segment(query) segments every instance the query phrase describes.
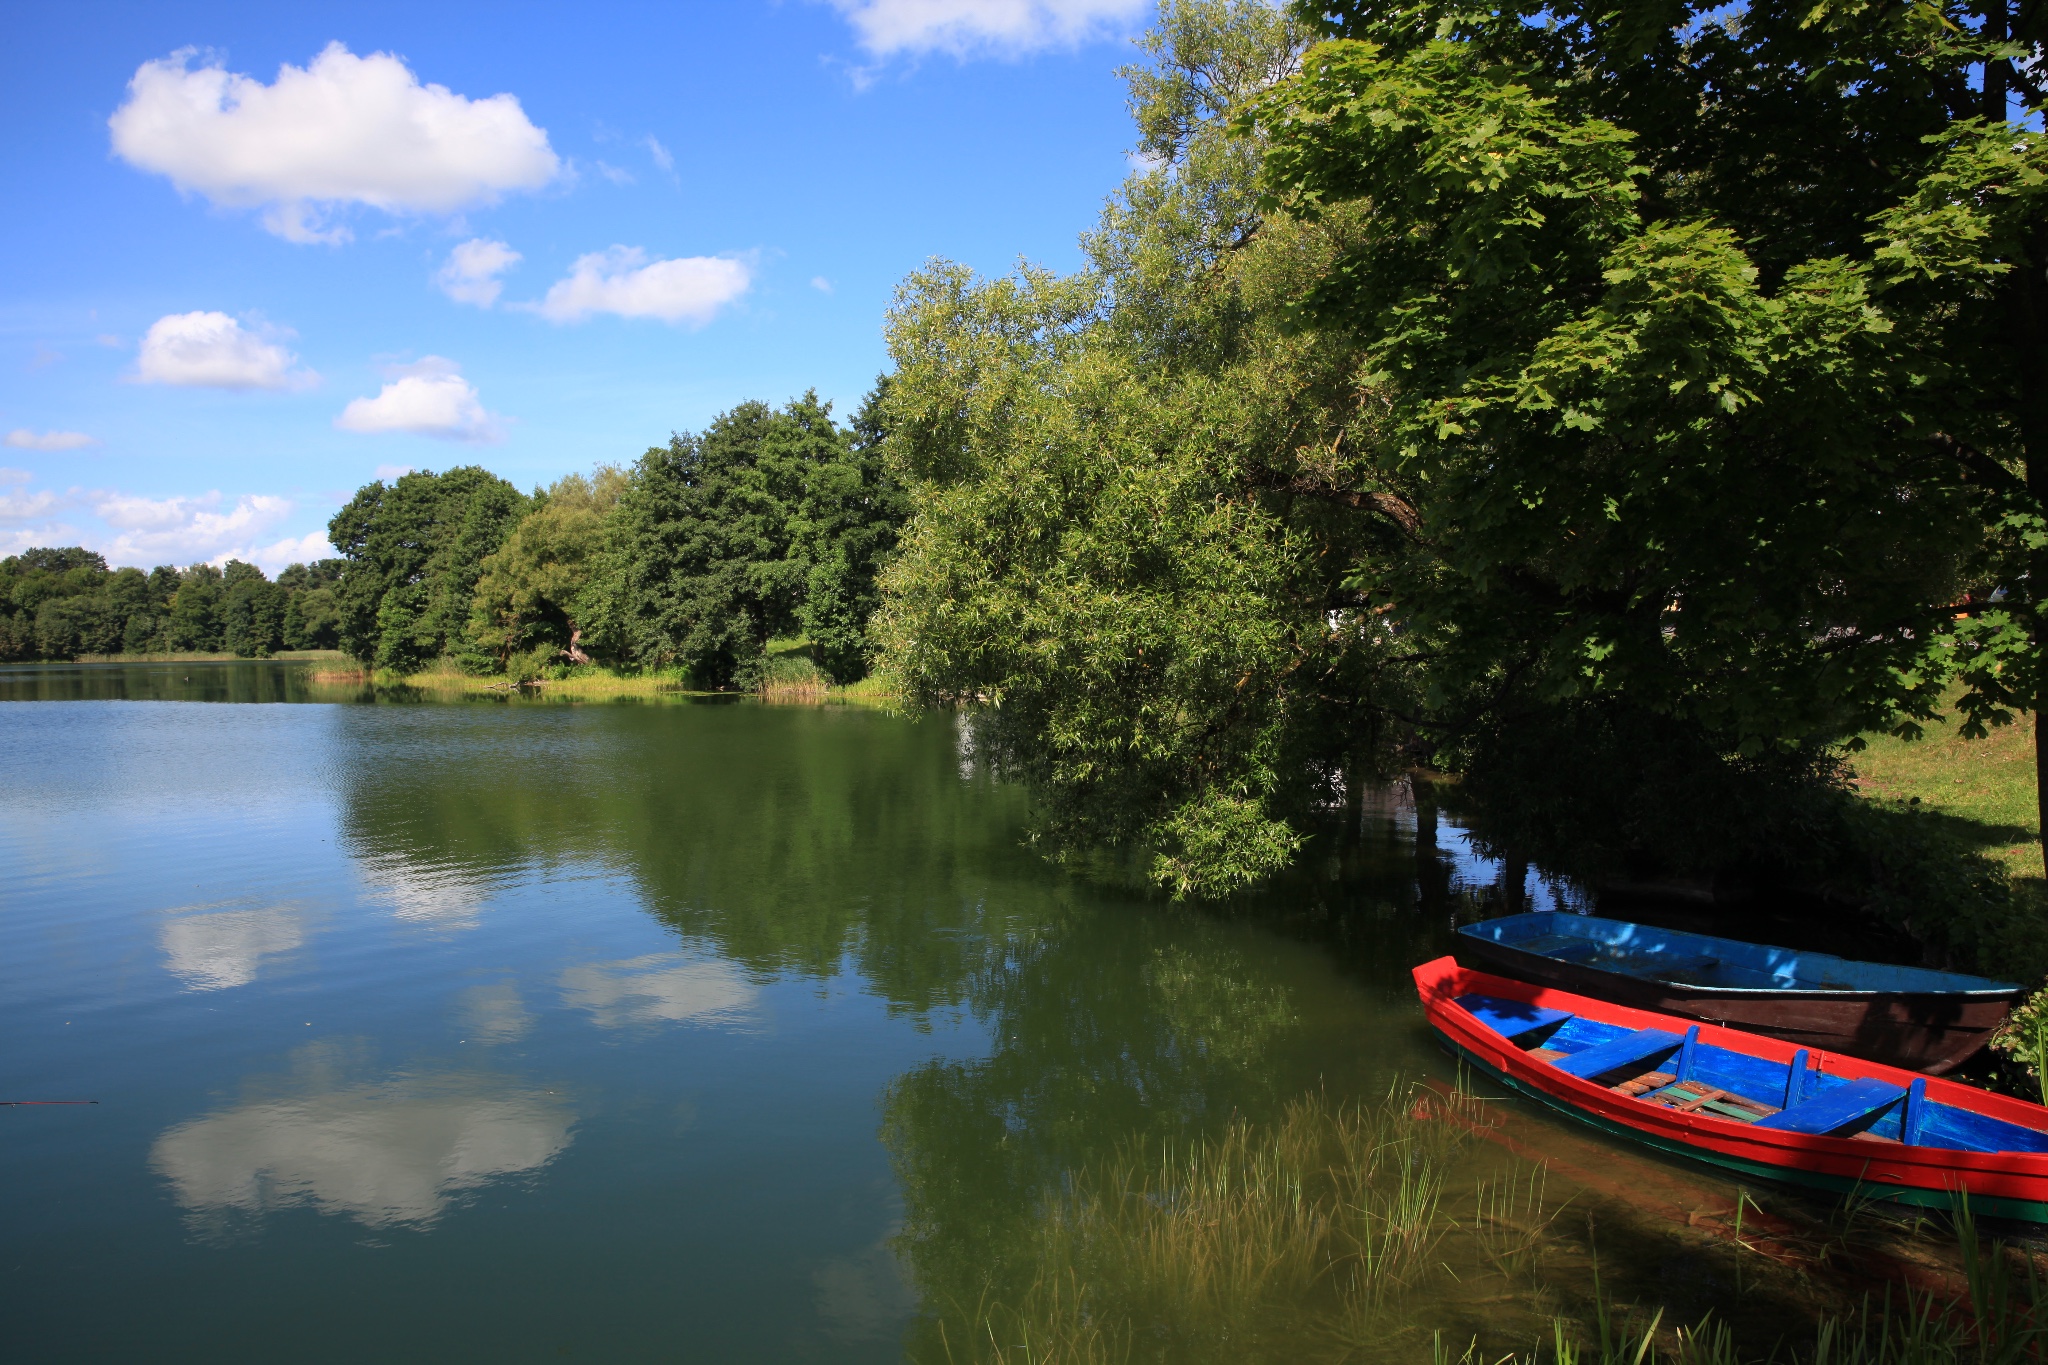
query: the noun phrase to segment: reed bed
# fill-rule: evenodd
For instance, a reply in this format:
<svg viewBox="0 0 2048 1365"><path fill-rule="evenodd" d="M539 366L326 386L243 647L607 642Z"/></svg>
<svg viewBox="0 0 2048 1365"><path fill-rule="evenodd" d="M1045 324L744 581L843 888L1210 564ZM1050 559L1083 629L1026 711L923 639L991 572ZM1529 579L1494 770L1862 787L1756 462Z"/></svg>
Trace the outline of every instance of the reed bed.
<svg viewBox="0 0 2048 1365"><path fill-rule="evenodd" d="M1603 1234L1595 1244L1593 1208L1567 1219L1541 1165L1470 1139L1485 1123L1483 1102L1442 1087L1393 1087L1379 1101L1336 1106L1315 1095L1294 1102L1270 1125L1235 1119L1216 1134L1184 1141L1141 1140L1074 1171L1040 1201L1021 1289L989 1283L975 1302L942 1302L916 1333L909 1358L932 1365L1085 1365L1417 1361L1457 1365L2048 1365L2048 1287L2029 1255L1980 1238L1966 1206L1956 1210L1943 1290L1843 1280L1820 1242L1798 1272L1751 1249L1739 1222L1733 1241L1704 1239L1689 1224L1636 1228L1633 1242L1614 1219L1630 1210L1602 1204ZM1660 1268L1675 1241L1692 1248L1689 1274L1735 1283L1715 1313L1657 1308ZM1856 1239L1912 1236L1923 1256L1939 1251L1916 1220L1866 1227L1868 1210L1852 1206L1825 1215L1838 1253ZM1631 1294L1626 1300L1601 1283L1602 1249Z"/></svg>
<svg viewBox="0 0 2048 1365"><path fill-rule="evenodd" d="M1430 1112L1429 1106L1458 1103L1395 1089L1377 1103L1333 1106L1318 1096L1295 1101L1271 1127L1234 1119L1220 1133L1183 1142L1141 1141L1078 1171L1047 1201L1038 1224L1035 1278L1009 1302L983 1301L934 1323L935 1360L1015 1365L1148 1361L1203 1362L1352 1358L1386 1334L1389 1310L1438 1272L1438 1249L1457 1224L1444 1205L1454 1160L1467 1141L1467 1129ZM1493 1196L1498 1207L1523 1209L1531 1180L1518 1176L1516 1191ZM1500 1233L1503 1254L1514 1256L1523 1238Z"/></svg>

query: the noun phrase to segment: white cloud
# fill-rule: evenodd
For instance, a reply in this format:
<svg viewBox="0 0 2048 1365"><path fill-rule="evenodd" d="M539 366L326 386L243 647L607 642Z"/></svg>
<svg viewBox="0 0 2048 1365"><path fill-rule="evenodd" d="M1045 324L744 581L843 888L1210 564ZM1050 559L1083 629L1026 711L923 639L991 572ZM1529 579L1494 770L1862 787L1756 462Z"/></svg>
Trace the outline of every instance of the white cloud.
<svg viewBox="0 0 2048 1365"><path fill-rule="evenodd" d="M435 278L436 283L447 296L456 301L489 308L500 295L502 284L498 277L522 259L521 254L502 241L479 238L461 243L454 248Z"/></svg>
<svg viewBox="0 0 2048 1365"><path fill-rule="evenodd" d="M228 557L236 557L257 565L273 575L293 563L310 563L323 559L335 557L335 552L324 531L317 530L298 537L288 537L264 546L254 548Z"/></svg>
<svg viewBox="0 0 2048 1365"><path fill-rule="evenodd" d="M643 144L648 150L650 156L659 168L665 172L674 172L674 158L670 151L654 135L649 135L643 139Z"/></svg>
<svg viewBox="0 0 2048 1365"><path fill-rule="evenodd" d="M26 428L17 428L7 433L4 439L7 446L15 448L43 451L63 451L83 448L98 444L93 438L83 433L54 430L38 433Z"/></svg>
<svg viewBox="0 0 2048 1365"><path fill-rule="evenodd" d="M456 363L430 355L416 364L396 369L376 397L353 399L333 421L338 429L366 434L401 432L474 442L491 442L502 439L502 419L484 409L476 390L462 377Z"/></svg>
<svg viewBox="0 0 2048 1365"><path fill-rule="evenodd" d="M599 159L594 164L597 171L614 185L625 186L635 184L636 180L630 171L610 164Z"/></svg>
<svg viewBox="0 0 2048 1365"><path fill-rule="evenodd" d="M727 257L689 257L649 261L643 249L617 246L577 258L568 276L554 284L537 307L541 315L557 323L576 322L600 313L701 326L709 322L719 310L744 295L752 284L752 272L747 262Z"/></svg>
<svg viewBox="0 0 2048 1365"><path fill-rule="evenodd" d="M378 464L373 471L373 478L380 480L395 480L413 471L413 466L408 465Z"/></svg>
<svg viewBox="0 0 2048 1365"><path fill-rule="evenodd" d="M18 491L5 488L6 484L27 484L32 477L23 471L0 470L0 523L12 523L28 521L44 516L58 508L61 500L55 493L46 490L31 492L24 488Z"/></svg>
<svg viewBox="0 0 2048 1365"><path fill-rule="evenodd" d="M243 495L229 507L218 490L203 494L154 499L111 491L96 491L86 495L90 507L116 534L91 544L105 555L110 564L144 566L169 563L222 562L231 557L259 563L276 558L254 548L257 541L290 516L294 505L286 498L263 494Z"/></svg>
<svg viewBox="0 0 2048 1365"><path fill-rule="evenodd" d="M830 281L824 276L813 276L809 283L811 287L829 295L834 292L834 288Z"/></svg>
<svg viewBox="0 0 2048 1365"><path fill-rule="evenodd" d="M862 46L877 56L942 51L960 57L975 55L1011 56L1052 47L1067 46L1126 30L1151 10L1150 0L830 0L854 28Z"/></svg>
<svg viewBox="0 0 2048 1365"><path fill-rule="evenodd" d="M138 382L234 389L275 389L307 387L319 378L309 370L293 369L298 357L222 312L203 311L164 316L152 325L140 344L135 378Z"/></svg>
<svg viewBox="0 0 2048 1365"><path fill-rule="evenodd" d="M264 208L264 224L271 232L296 242L339 242L350 236L344 227L322 228L323 218L337 206L362 203L391 213L449 213L493 201L507 191L537 189L556 177L561 167L544 130L532 124L513 94L470 100L439 85L422 85L401 58L384 52L359 58L335 41L303 68L284 64L272 85L209 63L193 70L193 48L142 64L129 84L128 98L109 120L114 152L138 168L167 176L181 191L196 192L225 207Z"/></svg>

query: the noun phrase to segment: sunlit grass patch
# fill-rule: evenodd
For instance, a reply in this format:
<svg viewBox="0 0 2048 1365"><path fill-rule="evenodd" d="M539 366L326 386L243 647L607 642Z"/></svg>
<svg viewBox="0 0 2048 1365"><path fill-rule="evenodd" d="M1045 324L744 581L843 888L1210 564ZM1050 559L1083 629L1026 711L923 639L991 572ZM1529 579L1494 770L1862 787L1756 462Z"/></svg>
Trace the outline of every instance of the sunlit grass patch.
<svg viewBox="0 0 2048 1365"><path fill-rule="evenodd" d="M2011 725L1993 728L1984 739L1965 739L1957 733L1958 722L1951 720L1930 725L1924 738L1911 742L1884 735L1865 736L1867 747L1850 758L1861 792L1874 799L1917 806L1970 825L1987 855L2001 861L2016 878L2040 879L2042 872L2034 748L2035 716L2023 713Z"/></svg>

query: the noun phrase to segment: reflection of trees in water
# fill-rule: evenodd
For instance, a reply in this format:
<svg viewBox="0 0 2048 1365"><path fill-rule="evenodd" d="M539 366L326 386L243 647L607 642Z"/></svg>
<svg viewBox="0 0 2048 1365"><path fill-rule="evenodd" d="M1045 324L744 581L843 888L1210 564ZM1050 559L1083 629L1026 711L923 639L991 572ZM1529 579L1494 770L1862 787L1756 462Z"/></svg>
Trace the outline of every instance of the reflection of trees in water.
<svg viewBox="0 0 2048 1365"><path fill-rule="evenodd" d="M852 710L724 706L658 708L361 708L342 726L343 820L349 846L372 882L398 890L458 887L479 902L494 884L539 867L563 874L553 893L573 907L572 873L629 878L651 913L686 937L757 973L831 975L852 960L869 987L897 1008L917 1012L961 1002L963 985L994 939L1034 919L1049 882L1040 863L1016 844L1020 794L960 772L950 717L911 722Z"/></svg>
<svg viewBox="0 0 2048 1365"><path fill-rule="evenodd" d="M550 894L573 916L576 875L620 876L695 950L574 969L559 981L564 1001L621 1028L684 1016L746 1027L753 983L768 974L831 975L850 965L896 1011L967 1007L989 1035L988 1055L969 1061L934 1059L901 1075L883 1097L883 1133L902 1179L906 1215L899 1247L925 1299L975 1298L992 1278L1024 1276L1035 1204L1065 1173L1135 1137L1215 1130L1233 1111L1265 1116L1324 1077L1403 1066L1361 1030L1359 993L1343 976L1372 978L1385 1000L1408 1002L1407 968L1432 951L1441 895L1418 896L1412 828L1359 805L1336 812L1299 874L1231 907L1202 911L1113 896L1057 874L1020 845L1022 793L990 783L946 716L911 722L857 711L732 707L544 710L364 708L346 726L345 832L356 855L413 876L484 887L540 866L558 873Z"/></svg>

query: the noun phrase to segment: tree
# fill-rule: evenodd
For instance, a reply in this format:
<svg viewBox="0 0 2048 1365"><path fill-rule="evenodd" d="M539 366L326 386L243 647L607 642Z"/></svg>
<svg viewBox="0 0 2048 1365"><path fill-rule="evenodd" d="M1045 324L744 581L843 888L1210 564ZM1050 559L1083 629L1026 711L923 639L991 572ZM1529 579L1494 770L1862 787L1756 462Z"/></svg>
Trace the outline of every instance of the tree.
<svg viewBox="0 0 2048 1365"><path fill-rule="evenodd" d="M806 566L798 623L825 672L841 684L855 681L866 674L873 647L867 628L881 602L878 574L894 551L901 528L910 513L908 494L890 473L883 455L886 434L885 403L889 379L885 374L864 401L837 453L812 462L790 529L793 555Z"/></svg>
<svg viewBox="0 0 2048 1365"><path fill-rule="evenodd" d="M1286 861L1315 787L1395 730L1459 763L1569 714L1608 733L1639 733L1645 715L1681 731L1685 752L1790 775L1865 727L1915 728L1961 669L1973 724L2039 698L2037 584L2048 575L2048 521L2026 486L2029 407L2048 393L2040 331L2042 139L2005 116L2010 90L2033 100L2040 16L1951 7L1807 10L1333 5L1302 13L1330 39L1303 54L1300 29L1253 6L1189 3L1163 9L1150 69L1129 73L1149 170L1111 201L1082 276L979 282L943 265L912 277L892 317L891 448L919 509L889 580L891 661L920 693L992 702L991 732L1045 791L1055 832L1150 848L1153 875L1185 892L1226 890ZM1185 573L1200 563L1242 627L1204 634ZM1206 657L1228 689L1184 665Z"/></svg>
<svg viewBox="0 0 2048 1365"><path fill-rule="evenodd" d="M744 403L717 417L702 435L681 433L643 455L619 499L601 562L585 600L589 637L605 654L649 665L682 667L712 688L749 684L761 668L768 639L795 629L808 566L792 552L792 522L816 467L839 459L846 441L826 406L809 393L777 410L759 402Z"/></svg>
<svg viewBox="0 0 2048 1365"><path fill-rule="evenodd" d="M242 658L265 658L284 646L289 593L282 585L270 582L257 566L231 558L223 569L222 648Z"/></svg>
<svg viewBox="0 0 2048 1365"><path fill-rule="evenodd" d="M2041 137L2010 117L2014 93L2035 110L2044 10L1975 5L1768 7L1523 5L1482 11L1335 3L1301 72L1242 110L1239 130L1266 141L1264 208L1329 232L1341 249L1287 304L1303 324L1358 345L1377 411L1313 491L1401 529L1416 551L1353 576L1404 627L1434 640L1439 733L1521 708L1608 697L1696 728L1736 754L1811 750L1876 725L1914 732L1960 669L1974 686L1963 702L1973 727L2044 700L2040 583L2048 578L2048 464L2048 315L2042 280L2048 164Z"/></svg>
<svg viewBox="0 0 2048 1365"><path fill-rule="evenodd" d="M1042 839L1063 854L1119 845L1136 851L1145 874L1180 895L1219 895L1271 874L1295 857L1310 812L1374 767L1396 715L1413 703L1408 651L1348 580L1406 549L1403 529L1315 493L1362 423L1355 352L1343 340L1294 330L1279 303L1330 260L1329 236L1313 224L1262 224L1254 208L1259 149L1220 126L1230 107L1289 72L1306 36L1296 23L1258 3L1173 5L1149 39L1154 66L1127 73L1145 152L1161 164L1131 177L1086 242L1092 268L1068 279L1032 269L992 282L939 262L905 282L887 329L897 369L885 402L890 457L917 508L884 582L888 600L879 626L889 669L925 700L980 700L982 741L1039 791Z"/></svg>
<svg viewBox="0 0 2048 1365"><path fill-rule="evenodd" d="M463 646L463 633L483 561L501 545L529 501L514 486L480 468L468 465L437 474L426 470L405 474L388 487L380 480L365 486L329 521L329 539L346 563L335 591L341 619L337 633L342 649L379 667L413 671Z"/></svg>
<svg viewBox="0 0 2048 1365"><path fill-rule="evenodd" d="M341 618L335 590L347 561L339 559L324 559L309 565L295 562L279 574L277 583L288 595L283 626L284 647L288 649L333 649L338 647L338 630Z"/></svg>
<svg viewBox="0 0 2048 1365"><path fill-rule="evenodd" d="M168 613L167 639L171 650L214 652L222 648L222 625L221 618L223 571L206 564L195 564L182 573Z"/></svg>
<svg viewBox="0 0 2048 1365"><path fill-rule="evenodd" d="M579 600L590 583L604 536L605 520L629 482L626 472L614 466L600 466L591 478L569 474L548 489L515 528L502 547L484 561L474 595L468 630L470 641L494 657L497 667L503 670L514 655L538 653L551 660L580 654Z"/></svg>

